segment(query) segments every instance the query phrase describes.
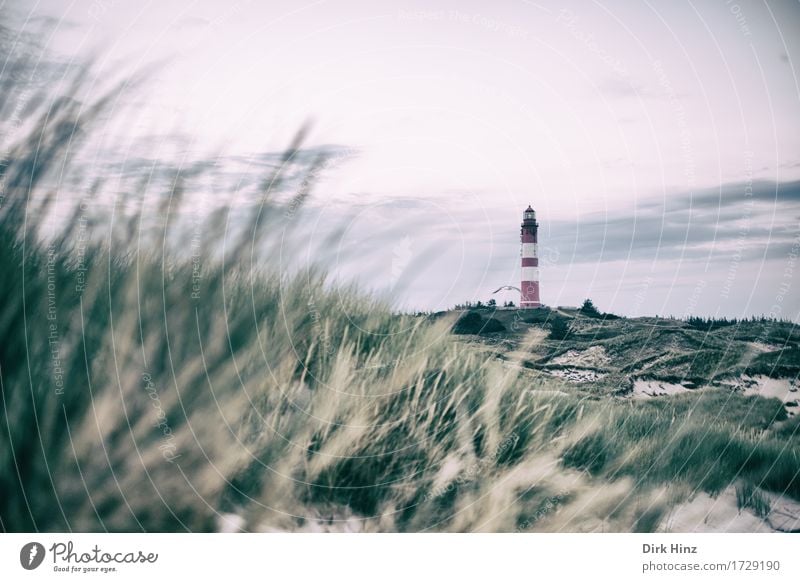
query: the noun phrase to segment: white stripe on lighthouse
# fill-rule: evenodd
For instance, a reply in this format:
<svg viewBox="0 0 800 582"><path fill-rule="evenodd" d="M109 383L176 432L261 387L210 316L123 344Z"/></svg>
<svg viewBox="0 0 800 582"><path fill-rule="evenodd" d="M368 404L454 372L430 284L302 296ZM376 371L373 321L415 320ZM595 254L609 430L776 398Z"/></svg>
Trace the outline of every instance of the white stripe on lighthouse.
<svg viewBox="0 0 800 582"><path fill-rule="evenodd" d="M522 258L534 258L538 257L538 252L537 243L522 243Z"/></svg>
<svg viewBox="0 0 800 582"><path fill-rule="evenodd" d="M522 273L521 280L523 281L534 282L539 281L539 267L522 267Z"/></svg>

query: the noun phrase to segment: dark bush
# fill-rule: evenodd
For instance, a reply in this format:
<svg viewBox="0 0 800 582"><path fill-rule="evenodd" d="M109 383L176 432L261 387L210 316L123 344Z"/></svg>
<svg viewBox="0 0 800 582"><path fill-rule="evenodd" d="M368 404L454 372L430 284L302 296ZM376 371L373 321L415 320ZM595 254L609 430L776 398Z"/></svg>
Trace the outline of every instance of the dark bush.
<svg viewBox="0 0 800 582"><path fill-rule="evenodd" d="M565 318L561 317L555 317L552 322L550 328L549 338L555 340L563 340L567 338L570 332L569 326Z"/></svg>
<svg viewBox="0 0 800 582"><path fill-rule="evenodd" d="M583 303L579 311L583 314L587 316L594 317L598 317L602 315L602 314L594 305L591 299L586 299Z"/></svg>
<svg viewBox="0 0 800 582"><path fill-rule="evenodd" d="M505 331L505 326L499 321L491 317L484 319L477 311L470 311L460 316L453 328L453 332L457 334L479 334L499 332Z"/></svg>

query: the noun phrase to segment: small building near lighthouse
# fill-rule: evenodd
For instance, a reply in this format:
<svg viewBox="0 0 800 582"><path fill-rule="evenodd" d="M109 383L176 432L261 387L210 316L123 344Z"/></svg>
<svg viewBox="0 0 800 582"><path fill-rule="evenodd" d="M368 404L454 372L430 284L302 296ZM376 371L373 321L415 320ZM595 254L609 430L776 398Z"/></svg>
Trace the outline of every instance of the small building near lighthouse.
<svg viewBox="0 0 800 582"><path fill-rule="evenodd" d="M536 220L536 214L530 204L523 214L523 220L521 226L521 262L520 309L526 309L541 308L538 255L538 224Z"/></svg>

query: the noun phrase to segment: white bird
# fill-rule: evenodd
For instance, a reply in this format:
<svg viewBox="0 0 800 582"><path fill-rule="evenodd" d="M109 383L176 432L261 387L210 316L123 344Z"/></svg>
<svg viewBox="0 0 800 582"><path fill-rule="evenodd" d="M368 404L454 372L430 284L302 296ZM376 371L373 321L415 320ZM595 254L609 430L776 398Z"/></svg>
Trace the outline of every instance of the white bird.
<svg viewBox="0 0 800 582"><path fill-rule="evenodd" d="M502 290L515 290L521 293L521 291L518 287L507 285L506 286L502 286L493 292L492 294L495 294Z"/></svg>

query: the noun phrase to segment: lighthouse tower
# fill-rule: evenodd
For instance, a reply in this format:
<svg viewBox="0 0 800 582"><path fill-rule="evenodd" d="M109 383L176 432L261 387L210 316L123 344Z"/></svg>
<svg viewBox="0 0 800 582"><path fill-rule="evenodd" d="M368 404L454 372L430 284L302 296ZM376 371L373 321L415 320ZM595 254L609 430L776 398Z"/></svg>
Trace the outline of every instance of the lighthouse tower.
<svg viewBox="0 0 800 582"><path fill-rule="evenodd" d="M524 212L521 227L521 292L520 307L523 309L540 307L539 271L538 264L538 225L535 212L530 205Z"/></svg>

